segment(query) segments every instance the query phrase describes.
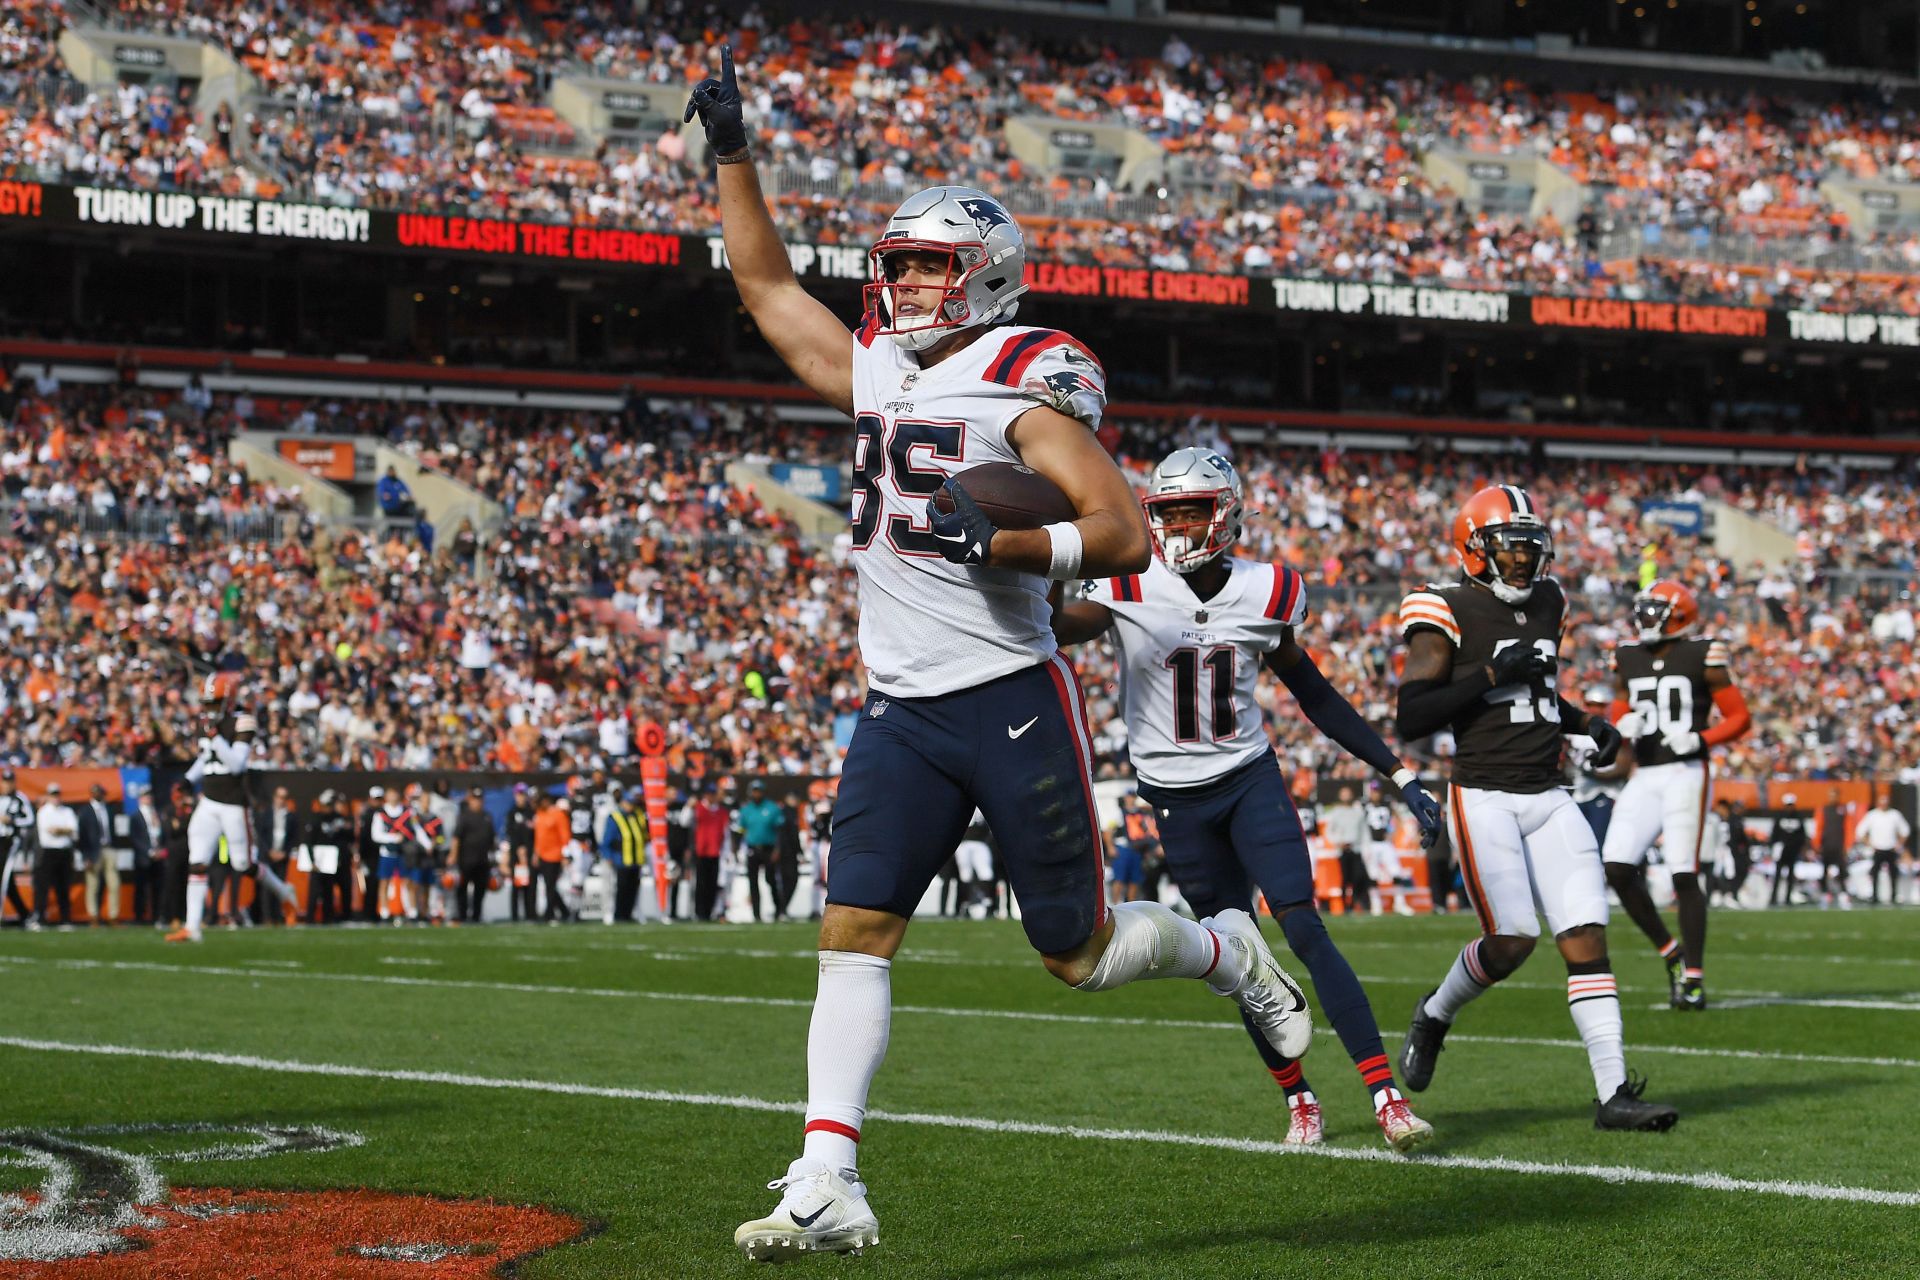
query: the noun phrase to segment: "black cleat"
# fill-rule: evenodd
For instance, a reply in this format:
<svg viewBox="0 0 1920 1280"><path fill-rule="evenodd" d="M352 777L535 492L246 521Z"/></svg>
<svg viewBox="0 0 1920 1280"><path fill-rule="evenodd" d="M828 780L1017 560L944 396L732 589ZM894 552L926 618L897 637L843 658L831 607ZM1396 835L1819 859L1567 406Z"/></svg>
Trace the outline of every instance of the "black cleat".
<svg viewBox="0 0 1920 1280"><path fill-rule="evenodd" d="M1684 1008L1683 999L1683 980L1684 958L1677 951L1672 958L1666 960L1670 1007L1676 1009Z"/></svg>
<svg viewBox="0 0 1920 1280"><path fill-rule="evenodd" d="M1672 1128L1679 1118L1677 1110L1669 1105L1645 1102L1641 1096L1647 1086L1644 1078L1630 1073L1627 1081L1621 1085L1612 1098L1603 1102L1596 1100L1595 1128L1605 1130L1664 1132Z"/></svg>
<svg viewBox="0 0 1920 1280"><path fill-rule="evenodd" d="M1425 1013L1425 1002L1435 993L1436 989L1419 998L1398 1061L1401 1080L1408 1090L1423 1092L1429 1085L1450 1024Z"/></svg>
<svg viewBox="0 0 1920 1280"><path fill-rule="evenodd" d="M1683 983L1679 997L1674 1007L1678 1009L1690 1011L1704 1011L1707 1007L1707 999L1705 995L1703 982L1697 979Z"/></svg>

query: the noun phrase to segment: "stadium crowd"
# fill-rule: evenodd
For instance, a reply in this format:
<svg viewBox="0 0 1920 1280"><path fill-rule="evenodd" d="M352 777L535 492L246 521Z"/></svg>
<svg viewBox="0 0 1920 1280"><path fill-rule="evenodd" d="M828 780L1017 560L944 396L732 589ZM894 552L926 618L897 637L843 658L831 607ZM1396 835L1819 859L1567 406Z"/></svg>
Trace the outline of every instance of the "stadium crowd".
<svg viewBox="0 0 1920 1280"><path fill-rule="evenodd" d="M910 188L943 179L1006 194L1027 224L1037 258L1076 263L1398 281L1611 296L1738 301L1849 310L1920 310L1920 235L1857 233L1818 189L1827 173L1894 182L1920 180L1914 113L1868 92L1846 98L1633 87L1575 93L1498 77L1349 71L1260 51L1198 53L1175 35L1151 58L1085 40L1051 45L1004 31L664 5L637 16L610 4L512 6L443 0L424 6L345 0L300 9L119 0L118 21L216 43L252 73L260 94L242 107L239 163L231 107L198 113L192 100L132 87L93 92L65 78L53 42L65 18L59 4L8 0L0 86L18 91L0 115L0 164L142 186L292 195L344 203L710 233L718 223L700 157L673 126L636 144L583 147L543 100L555 77L591 71L677 92L707 73L720 39L737 45L782 221L793 235L830 243L864 240ZM1123 123L1166 151L1165 198L1122 196L1106 180L1037 172L1011 153L1002 126L1018 113ZM1436 146L1540 158L1589 187L1589 206L1572 220L1473 211L1435 183L1422 158ZM1709 252L1731 235L1747 243L1743 254Z"/></svg>
<svg viewBox="0 0 1920 1280"><path fill-rule="evenodd" d="M762 406L696 402L610 415L336 401L255 403L243 394L165 394L119 385L67 387L20 378L0 402L0 487L11 507L0 556L8 651L0 666L0 764L178 763L195 737L192 670L231 671L263 713L265 764L298 767L576 769L627 758L642 722L665 727L673 766L695 776L736 771L826 775L837 768L835 733L864 697L847 541L813 542L725 477L727 459L837 459L840 443L829 430L780 423ZM1224 446L1242 467L1252 512L1241 553L1294 564L1314 585L1306 638L1334 679L1373 720L1388 721L1400 650L1393 612L1407 586L1452 574L1446 531L1457 501L1492 475L1520 474L1557 518L1557 571L1579 604L1563 687L1576 695L1606 678L1605 647L1619 636L1633 589L1656 576L1678 576L1707 598L1709 626L1728 639L1761 730L1731 747L1726 767L1749 776L1867 768L1889 776L1920 763L1913 709L1920 687L1912 602L1920 505L1910 474L1633 463L1531 464L1524 454L1285 449L1232 444L1210 422L1125 424L1116 446L1137 479L1176 442ZM221 442L240 422L273 423L381 437L506 508L500 528L435 530L405 519L358 527L319 526L225 460ZM1735 570L1705 539L1640 522L1643 499L1726 501L1798 536L1798 560L1774 571ZM1124 772L1124 741L1109 656L1083 655L1103 773ZM1270 720L1278 746L1303 769L1333 777L1360 772L1283 706Z"/></svg>

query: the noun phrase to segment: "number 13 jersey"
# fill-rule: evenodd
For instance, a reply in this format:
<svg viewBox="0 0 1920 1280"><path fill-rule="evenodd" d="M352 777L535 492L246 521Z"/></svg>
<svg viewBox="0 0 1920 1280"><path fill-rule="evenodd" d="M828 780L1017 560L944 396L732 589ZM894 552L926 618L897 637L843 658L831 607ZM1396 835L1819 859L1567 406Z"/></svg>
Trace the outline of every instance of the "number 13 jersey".
<svg viewBox="0 0 1920 1280"><path fill-rule="evenodd" d="M859 577L860 647L872 690L898 697L929 697L965 689L1044 662L1055 653L1045 577L1018 571L957 565L943 559L926 520L926 503L949 476L991 462L1020 463L1007 434L1019 416L1043 404L1097 429L1105 403L1105 372L1089 351L1065 333L1022 326L997 326L930 369L865 323L853 339L853 386L856 432L851 503L852 561Z"/></svg>
<svg viewBox="0 0 1920 1280"><path fill-rule="evenodd" d="M1229 559L1229 578L1219 592L1203 602L1182 577L1156 557L1143 574L1094 582L1086 598L1111 610L1121 658L1121 681L1130 758L1138 779L1162 788L1194 787L1220 778L1271 748L1255 694L1263 659L1280 646L1288 628L1302 624L1308 611L1304 579L1291 569L1236 557Z"/></svg>
<svg viewBox="0 0 1920 1280"><path fill-rule="evenodd" d="M1535 795L1565 784L1560 767L1561 732L1555 683L1548 681L1496 687L1461 711L1451 723L1457 745L1452 780L1459 787ZM1406 596L1400 610L1400 626L1409 638L1422 628L1437 631L1453 645L1452 681L1470 679L1501 650L1515 644L1529 644L1557 658L1566 600L1557 581L1543 577L1523 604L1510 606L1486 589L1467 582L1428 586Z"/></svg>

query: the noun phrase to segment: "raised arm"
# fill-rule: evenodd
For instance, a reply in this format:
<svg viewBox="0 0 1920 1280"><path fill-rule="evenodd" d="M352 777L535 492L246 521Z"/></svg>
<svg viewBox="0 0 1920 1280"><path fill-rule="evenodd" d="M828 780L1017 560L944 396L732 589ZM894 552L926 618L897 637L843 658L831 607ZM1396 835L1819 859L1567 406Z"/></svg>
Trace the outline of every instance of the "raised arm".
<svg viewBox="0 0 1920 1280"><path fill-rule="evenodd" d="M723 238L733 278L743 302L763 336L800 380L830 405L852 414L852 334L833 312L812 297L800 286L764 199L752 161L730 45L722 47L720 77L704 80L693 91L683 119L690 121L698 112L716 162Z"/></svg>

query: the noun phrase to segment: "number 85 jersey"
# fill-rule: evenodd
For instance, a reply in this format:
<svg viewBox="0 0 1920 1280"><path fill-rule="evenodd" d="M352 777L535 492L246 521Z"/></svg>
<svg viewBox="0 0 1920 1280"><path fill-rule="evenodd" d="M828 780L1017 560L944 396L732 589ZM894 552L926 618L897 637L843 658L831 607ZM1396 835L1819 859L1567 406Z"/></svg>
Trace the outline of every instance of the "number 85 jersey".
<svg viewBox="0 0 1920 1280"><path fill-rule="evenodd" d="M1156 556L1143 574L1094 582L1085 599L1110 609L1121 654L1121 682L1130 758L1139 780L1163 788L1195 787L1218 779L1272 749L1256 694L1259 671L1266 656L1280 647L1288 629L1304 622L1308 607L1304 580L1292 569L1237 557L1230 558L1227 583L1204 602Z"/></svg>
<svg viewBox="0 0 1920 1280"><path fill-rule="evenodd" d="M930 697L976 686L1047 661L1055 652L1044 577L1010 570L957 565L944 559L926 521L926 502L950 476L988 462L1020 463L1007 434L1019 416L1043 404L1097 429L1105 403L1105 374L1093 355L1065 333L1022 326L997 326L929 369L867 324L853 338L853 386L856 428L851 506L852 561L859 578L860 646L872 690L896 697Z"/></svg>
<svg viewBox="0 0 1920 1280"><path fill-rule="evenodd" d="M1560 763L1562 748L1557 689L1551 682L1496 687L1458 714L1451 725L1457 743L1452 780L1459 787L1535 795L1565 785ZM1440 632L1453 647L1452 681L1470 679L1499 652L1514 644L1530 644L1547 655L1557 657L1565 609L1565 596L1556 580L1542 577L1523 604L1510 606L1482 587L1467 582L1428 586L1406 596L1400 610L1400 626L1408 637L1423 629Z"/></svg>

